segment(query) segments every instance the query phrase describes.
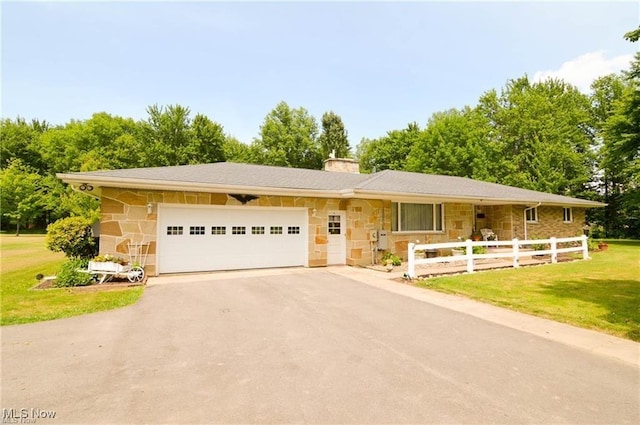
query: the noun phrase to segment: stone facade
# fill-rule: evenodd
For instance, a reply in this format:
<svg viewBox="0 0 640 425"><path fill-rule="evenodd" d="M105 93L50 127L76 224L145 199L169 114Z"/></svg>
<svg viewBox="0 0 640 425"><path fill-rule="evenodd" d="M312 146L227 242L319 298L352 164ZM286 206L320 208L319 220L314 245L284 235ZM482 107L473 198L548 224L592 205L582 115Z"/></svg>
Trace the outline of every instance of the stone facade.
<svg viewBox="0 0 640 425"><path fill-rule="evenodd" d="M524 207L501 206L483 207L485 218L474 223L474 206L470 204L448 203L444 204L444 232L391 232L391 201L381 200L317 198L308 197L261 196L248 205L270 207L302 207L308 210L308 266L313 267L327 266L327 246L328 212L333 211L346 211L346 264L364 266L380 261L386 251L378 251L376 242L372 239L372 232L381 229L387 230L389 237L389 251L406 259L408 242L429 243L447 242L469 237L475 226L494 228L500 239L510 239L515 236L522 238L522 221ZM221 205L242 205L238 200L225 194L200 192L138 190L129 189L103 188L102 192L100 248L100 253L127 256L129 242L149 243L149 253L146 263L147 274L156 275L157 204ZM562 223L562 208L540 207L538 224L528 224L529 234L539 237L558 236L573 236L580 234L584 217L584 209L573 208L573 223ZM151 215L147 209L147 204L152 204Z"/></svg>

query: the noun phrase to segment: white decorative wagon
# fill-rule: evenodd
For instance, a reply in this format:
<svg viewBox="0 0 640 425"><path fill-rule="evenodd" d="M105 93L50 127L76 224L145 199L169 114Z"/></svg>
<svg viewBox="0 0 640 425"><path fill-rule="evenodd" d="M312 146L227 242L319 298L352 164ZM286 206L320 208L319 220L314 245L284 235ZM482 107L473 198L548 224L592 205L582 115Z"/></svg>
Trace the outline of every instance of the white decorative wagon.
<svg viewBox="0 0 640 425"><path fill-rule="evenodd" d="M83 271L95 276L96 278L99 277L99 285L115 277L125 277L131 282L139 282L143 280L145 275L144 269L149 247L149 243L128 243L129 255L129 260L127 264L121 264L117 262L109 261L90 261L88 265L88 269Z"/></svg>

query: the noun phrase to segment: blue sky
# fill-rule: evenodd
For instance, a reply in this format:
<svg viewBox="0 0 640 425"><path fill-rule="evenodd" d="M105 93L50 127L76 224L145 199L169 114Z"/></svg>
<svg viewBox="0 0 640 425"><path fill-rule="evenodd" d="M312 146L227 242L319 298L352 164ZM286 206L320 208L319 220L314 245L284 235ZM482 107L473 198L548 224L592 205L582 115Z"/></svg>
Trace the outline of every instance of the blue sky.
<svg viewBox="0 0 640 425"><path fill-rule="evenodd" d="M85 119L100 111L142 120L149 104L180 104L223 125L226 132L247 143L257 136L265 115L283 100L293 107L304 107L319 121L324 111L332 110L342 117L354 147L362 137L375 138L415 121L424 126L433 112L473 105L486 90L502 88L508 79L528 75L534 80L552 76L564 78L586 91L593 77L625 69L638 46L622 39L624 33L637 27L640 21L640 1L619 2L305 2L3 2L1 6L2 32L2 117L42 118L54 124L63 124L72 119Z"/></svg>

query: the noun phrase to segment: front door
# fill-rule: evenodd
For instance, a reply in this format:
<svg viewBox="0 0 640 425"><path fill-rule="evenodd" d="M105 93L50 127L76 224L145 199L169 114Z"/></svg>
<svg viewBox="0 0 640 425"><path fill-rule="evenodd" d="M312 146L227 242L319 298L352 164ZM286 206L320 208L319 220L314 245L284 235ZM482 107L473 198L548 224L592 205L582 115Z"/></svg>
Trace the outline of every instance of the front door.
<svg viewBox="0 0 640 425"><path fill-rule="evenodd" d="M328 226L327 265L339 265L346 264L346 228L345 224L346 220L346 213L343 211L330 211L328 215Z"/></svg>

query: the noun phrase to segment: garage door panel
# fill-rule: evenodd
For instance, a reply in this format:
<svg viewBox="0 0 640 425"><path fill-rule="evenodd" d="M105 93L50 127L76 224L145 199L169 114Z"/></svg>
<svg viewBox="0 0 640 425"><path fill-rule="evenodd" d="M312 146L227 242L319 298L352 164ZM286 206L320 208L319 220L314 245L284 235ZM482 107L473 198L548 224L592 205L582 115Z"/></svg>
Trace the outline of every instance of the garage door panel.
<svg viewBox="0 0 640 425"><path fill-rule="evenodd" d="M159 211L159 224L158 265L161 273L176 272L222 270L306 265L307 259L306 209L266 208L212 208L163 206Z"/></svg>

